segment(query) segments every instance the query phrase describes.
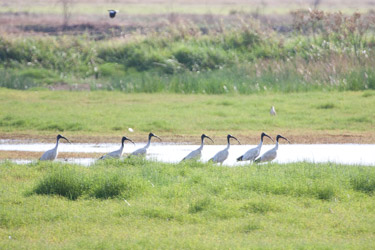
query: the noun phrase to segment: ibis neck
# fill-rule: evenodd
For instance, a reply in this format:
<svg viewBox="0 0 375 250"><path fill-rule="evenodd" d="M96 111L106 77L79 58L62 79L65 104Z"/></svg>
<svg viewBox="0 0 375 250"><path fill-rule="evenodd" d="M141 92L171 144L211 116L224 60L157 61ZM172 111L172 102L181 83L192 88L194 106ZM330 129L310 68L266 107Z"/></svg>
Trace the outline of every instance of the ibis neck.
<svg viewBox="0 0 375 250"><path fill-rule="evenodd" d="M59 139L57 139L55 147L57 150L59 143Z"/></svg>
<svg viewBox="0 0 375 250"><path fill-rule="evenodd" d="M277 140L275 147L274 147L277 151L279 144L279 142Z"/></svg>
<svg viewBox="0 0 375 250"><path fill-rule="evenodd" d="M226 149L229 149L230 147L230 142L228 138L228 141Z"/></svg>
<svg viewBox="0 0 375 250"><path fill-rule="evenodd" d="M146 148L146 149L150 146L151 140L151 136L148 141L148 142L144 148Z"/></svg>
<svg viewBox="0 0 375 250"><path fill-rule="evenodd" d="M199 148L200 149L202 149L204 145L204 138L201 139L201 144Z"/></svg>

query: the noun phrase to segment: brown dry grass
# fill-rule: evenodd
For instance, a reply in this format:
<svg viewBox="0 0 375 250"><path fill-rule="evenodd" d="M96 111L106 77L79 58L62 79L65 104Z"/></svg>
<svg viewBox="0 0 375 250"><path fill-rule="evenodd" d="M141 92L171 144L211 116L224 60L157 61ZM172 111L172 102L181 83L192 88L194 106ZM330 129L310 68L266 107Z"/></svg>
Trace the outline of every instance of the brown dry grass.
<svg viewBox="0 0 375 250"><path fill-rule="evenodd" d="M63 17L59 0L52 1L44 0L33 1L17 0L0 3L0 33L23 35L74 35L86 33L99 36L121 36L125 34L129 35L134 32L139 33L155 32L168 25L180 22L190 22L196 25L209 24L211 28L213 24L229 26L234 25L238 22L238 15L249 16L259 19L262 23L266 23L270 26L278 26L292 22L291 12L295 10L312 8L314 1L288 0L284 1L268 0L256 0L252 1L240 0L207 0L203 1L193 0L143 0L139 1L131 0L120 0L112 2L101 0L92 1L86 0L72 0L73 4L71 8L72 13L67 27L63 28ZM326 0L321 2L318 7L331 12L338 11L348 12L360 11L369 12L375 8L375 1ZM121 10L119 15L114 19L109 19L106 10L112 7ZM153 13L138 13L144 5L155 7Z"/></svg>
<svg viewBox="0 0 375 250"><path fill-rule="evenodd" d="M9 159L27 159L34 160L38 159L42 156L43 152L39 152L19 151L0 151L0 160ZM57 158L98 158L104 154L100 153L80 153L60 152Z"/></svg>
<svg viewBox="0 0 375 250"><path fill-rule="evenodd" d="M267 131L267 133L275 137L278 132L288 138L292 143L299 144L324 144L347 143L370 144L375 143L375 132L358 132L326 131L277 131ZM0 133L0 140L15 140L20 143L34 143L38 142L47 143L55 143L55 136L46 137L45 135L41 136L42 135L15 133ZM121 136L96 136L80 135L70 135L69 138L72 143L115 143L119 142ZM179 135L157 134L162 138L162 142L167 143L196 144L200 143L199 135L195 136L187 135ZM240 133L233 134L244 144L258 144L260 133L256 132L250 132L246 134ZM215 144L226 144L226 138L222 134L218 135L212 133L208 134L215 139ZM145 134L130 134L132 135L126 135L136 142L146 142Z"/></svg>

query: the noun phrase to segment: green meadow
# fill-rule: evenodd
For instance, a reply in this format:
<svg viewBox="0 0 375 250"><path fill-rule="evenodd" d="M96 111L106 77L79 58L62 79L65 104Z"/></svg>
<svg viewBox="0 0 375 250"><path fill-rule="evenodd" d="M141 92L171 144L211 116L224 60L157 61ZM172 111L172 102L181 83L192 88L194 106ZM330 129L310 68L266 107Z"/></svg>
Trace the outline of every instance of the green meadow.
<svg viewBox="0 0 375 250"><path fill-rule="evenodd" d="M204 132L214 135L222 135L228 133L238 134L259 133L264 130L274 133L297 134L301 133L330 132L336 133L345 132L372 134L374 130L374 123L375 91L344 92L334 91L329 92L281 93L268 93L248 95L231 94L225 95L195 95L171 94L130 94L119 92L97 91L88 92L50 91L46 90L24 91L4 89L0 89L0 131L4 133L39 135L55 135L58 131L69 137L76 135L99 136L109 136L113 135L122 136L125 132L130 136L127 128L133 128L136 135L143 135L150 131L163 135L171 137L179 135L199 135ZM269 115L270 105L275 105L278 114L275 118Z"/></svg>
<svg viewBox="0 0 375 250"><path fill-rule="evenodd" d="M80 166L46 162L24 165L17 165L9 162L1 163L0 180L0 249L153 249L157 248L168 249L271 249L371 249L375 242L374 194L375 186L375 171L374 167L308 163L252 165L232 168L200 163L168 164L137 159L121 161L107 161L99 162L89 168Z"/></svg>
<svg viewBox="0 0 375 250"><path fill-rule="evenodd" d="M1 5L0 13L0 49L0 139L36 138L40 140L51 140L60 132L74 143L90 139L101 143L125 135L138 140L151 131L162 137L164 142L190 143L192 139L206 133L215 139L215 144L222 144L226 134L231 133L240 139L258 136L262 130L272 135L282 134L296 143L306 142L299 138L304 134L309 142L330 142L341 135L344 143L354 143L353 135L359 143L374 143L375 133L375 21L370 2L361 1L356 7L317 0L310 10L301 9L300 0L286 4L263 0L253 7L240 0L232 4L210 1L200 2L180 1L177 5L167 1L131 3L92 1L60 1L52 6L50 0L34 2L18 1ZM369 166L306 163L245 165L237 167L223 167L209 163L191 162L172 164L134 158L122 160L98 161L89 167L55 162L35 162L21 166L6 160L0 162L0 249L372 249L375 244L375 167ZM109 19L107 9L121 9L115 19ZM270 106L275 106L278 116L270 116ZM1 159L9 157L1 151Z"/></svg>

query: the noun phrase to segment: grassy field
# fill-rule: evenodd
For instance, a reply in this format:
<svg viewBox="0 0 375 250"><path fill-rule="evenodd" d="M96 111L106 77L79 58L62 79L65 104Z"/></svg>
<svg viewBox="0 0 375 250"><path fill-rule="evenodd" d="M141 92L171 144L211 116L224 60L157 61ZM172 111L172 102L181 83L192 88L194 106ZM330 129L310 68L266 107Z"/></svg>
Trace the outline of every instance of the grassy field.
<svg viewBox="0 0 375 250"><path fill-rule="evenodd" d="M277 16L248 12L236 12L224 15L216 14L185 14L173 13L156 15L152 14L131 16L125 15L110 21L108 17L90 13L81 18L62 24L57 15L44 16L43 14L28 15L24 14L1 14L0 21L9 24L0 30L3 35L0 40L0 87L26 90L36 86L53 88L57 85L71 86L76 85L89 89L116 90L127 92L157 92L221 94L232 93L253 94L261 91L280 92L295 92L321 90L360 90L375 89L375 74L373 70L375 40L374 35L375 25L372 13L358 13L344 14L340 12L325 12L319 9L311 10L301 9Z"/></svg>
<svg viewBox="0 0 375 250"><path fill-rule="evenodd" d="M120 13L131 14L157 14L174 12L175 13L205 14L209 13L214 14L228 14L235 11L240 12L259 12L262 14L285 14L294 9L310 8L314 7L314 1L300 1L296 0L280 1L271 0L255 1L234 0L229 3L226 1L205 0L205 1L188 0L176 1L165 0L155 1L151 0L133 1L121 1L111 2L100 0L93 1L79 0L65 2L70 3L73 14L87 15L88 14L101 14L108 9L119 9ZM21 13L23 12L35 14L62 14L63 10L59 1L52 2L47 0L39 0L32 3L22 0L5 3L0 10L0 12L11 13ZM356 11L366 11L374 7L374 3L370 1L360 0L354 3L350 1L345 1L327 0L325 1L317 1L320 9L333 11L338 10L349 13Z"/></svg>
<svg viewBox="0 0 375 250"><path fill-rule="evenodd" d="M267 131L272 134L280 133L286 136L294 136L294 142L303 142L297 135L306 134L310 135L330 132L334 134L357 133L362 134L374 139L375 103L375 91L353 92L339 92L335 91L327 92L310 92L283 94L276 94L266 93L254 95L240 95L236 94L218 95L148 94L129 94L118 92L98 91L88 92L48 91L44 90L26 91L0 89L0 131L5 139L7 133L12 134L44 135L44 137L62 133L74 141L74 137L85 136L121 136L125 134L132 136L144 136L147 132L152 131L164 137L166 141L186 135L193 136L199 135L204 132L214 136L221 136L230 133L240 136L256 135L256 142L261 131ZM270 116L269 111L271 104L275 106L278 113L276 117ZM132 128L136 131L132 135L127 128Z"/></svg>
<svg viewBox="0 0 375 250"><path fill-rule="evenodd" d="M68 6L65 20L61 2L17 0L0 4L0 139L34 139L44 142L52 142L59 132L74 142L117 142L124 134L139 143L150 130L163 138L163 142L199 143L199 137L203 132L214 138L216 144L225 144L225 134L231 133L245 144L258 142L260 133L264 131L271 135L282 134L294 143L375 143L375 21L372 1L317 1L314 9L313 2L261 0L250 3L244 0L224 1L164 1L148 0L132 2L78 0ZM26 165L19 165L6 161L0 163L0 249L273 249L371 249L375 244L375 167L307 163L251 165L230 168L196 162L169 164L138 159L127 159L123 161L99 161L89 167L49 162L38 162ZM25 152L1 151L1 159L25 157ZM115 19L108 19L107 9L120 9ZM270 106L276 106L277 116L269 116ZM35 152L30 158L39 156L41 152Z"/></svg>
<svg viewBox="0 0 375 250"><path fill-rule="evenodd" d="M282 165L274 164L229 168L200 163L166 164L134 159L133 160L100 162L90 168L53 163L39 163L23 166L7 162L0 165L0 249L73 249L152 249L158 248L169 249L232 249L267 248L286 249L371 249L375 242L374 212L375 168L368 167L302 163Z"/></svg>

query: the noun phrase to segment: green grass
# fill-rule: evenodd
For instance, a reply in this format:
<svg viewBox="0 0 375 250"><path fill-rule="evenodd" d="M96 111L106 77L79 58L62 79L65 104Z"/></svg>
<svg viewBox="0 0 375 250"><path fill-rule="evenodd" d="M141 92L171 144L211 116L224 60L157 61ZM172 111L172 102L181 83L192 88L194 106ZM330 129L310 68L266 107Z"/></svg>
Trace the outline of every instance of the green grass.
<svg viewBox="0 0 375 250"><path fill-rule="evenodd" d="M38 163L26 165L18 165L8 162L0 163L0 248L10 249L19 248L39 249L50 248L82 248L86 249L99 248L161 248L165 249L188 248L203 248L207 249L226 248L246 249L253 248L279 248L370 249L374 244L374 185L375 169L371 167L304 163L255 165L231 168L199 163L168 164L137 159L131 159L124 161L101 161L89 168L80 166L57 163ZM74 199L65 193L75 193L78 189L83 191ZM37 194L39 186L45 186L45 194ZM48 182L56 177L60 181ZM65 190L59 194L55 190Z"/></svg>
<svg viewBox="0 0 375 250"><path fill-rule="evenodd" d="M325 13L317 11L309 14L300 10L301 19L285 25L291 31L286 34L276 32L269 26L264 27L245 15L225 26L184 22L166 25L159 29L145 34L134 34L127 37L116 38L112 33L92 34L49 36L34 36L26 38L11 35L0 38L0 87L26 89L38 86L46 86L57 83L78 84L84 83L90 85L91 89L101 89L148 93L160 92L221 94L234 93L250 94L260 92L300 92L320 90L360 90L375 89L374 56L373 48L375 43L371 18L357 14L347 17L340 13ZM319 15L318 20L313 15Z"/></svg>
<svg viewBox="0 0 375 250"><path fill-rule="evenodd" d="M226 95L193 95L171 94L129 94L118 92L99 91L89 92L71 92L61 91L55 92L39 90L29 91L10 90L2 88L0 92L0 132L39 134L53 134L61 132L74 141L74 135L120 135L124 133L128 134L128 127L133 128L138 136L153 130L156 134L172 136L200 134L204 132L214 135L223 133L244 134L253 132L266 131L278 133L289 133L287 131L315 133L321 131L331 131L337 133L341 131L352 132L373 133L375 117L374 115L375 97L372 91L360 92L313 92L282 94L265 93L249 95L230 94ZM272 105L276 107L278 115L274 117L269 116L269 110Z"/></svg>

